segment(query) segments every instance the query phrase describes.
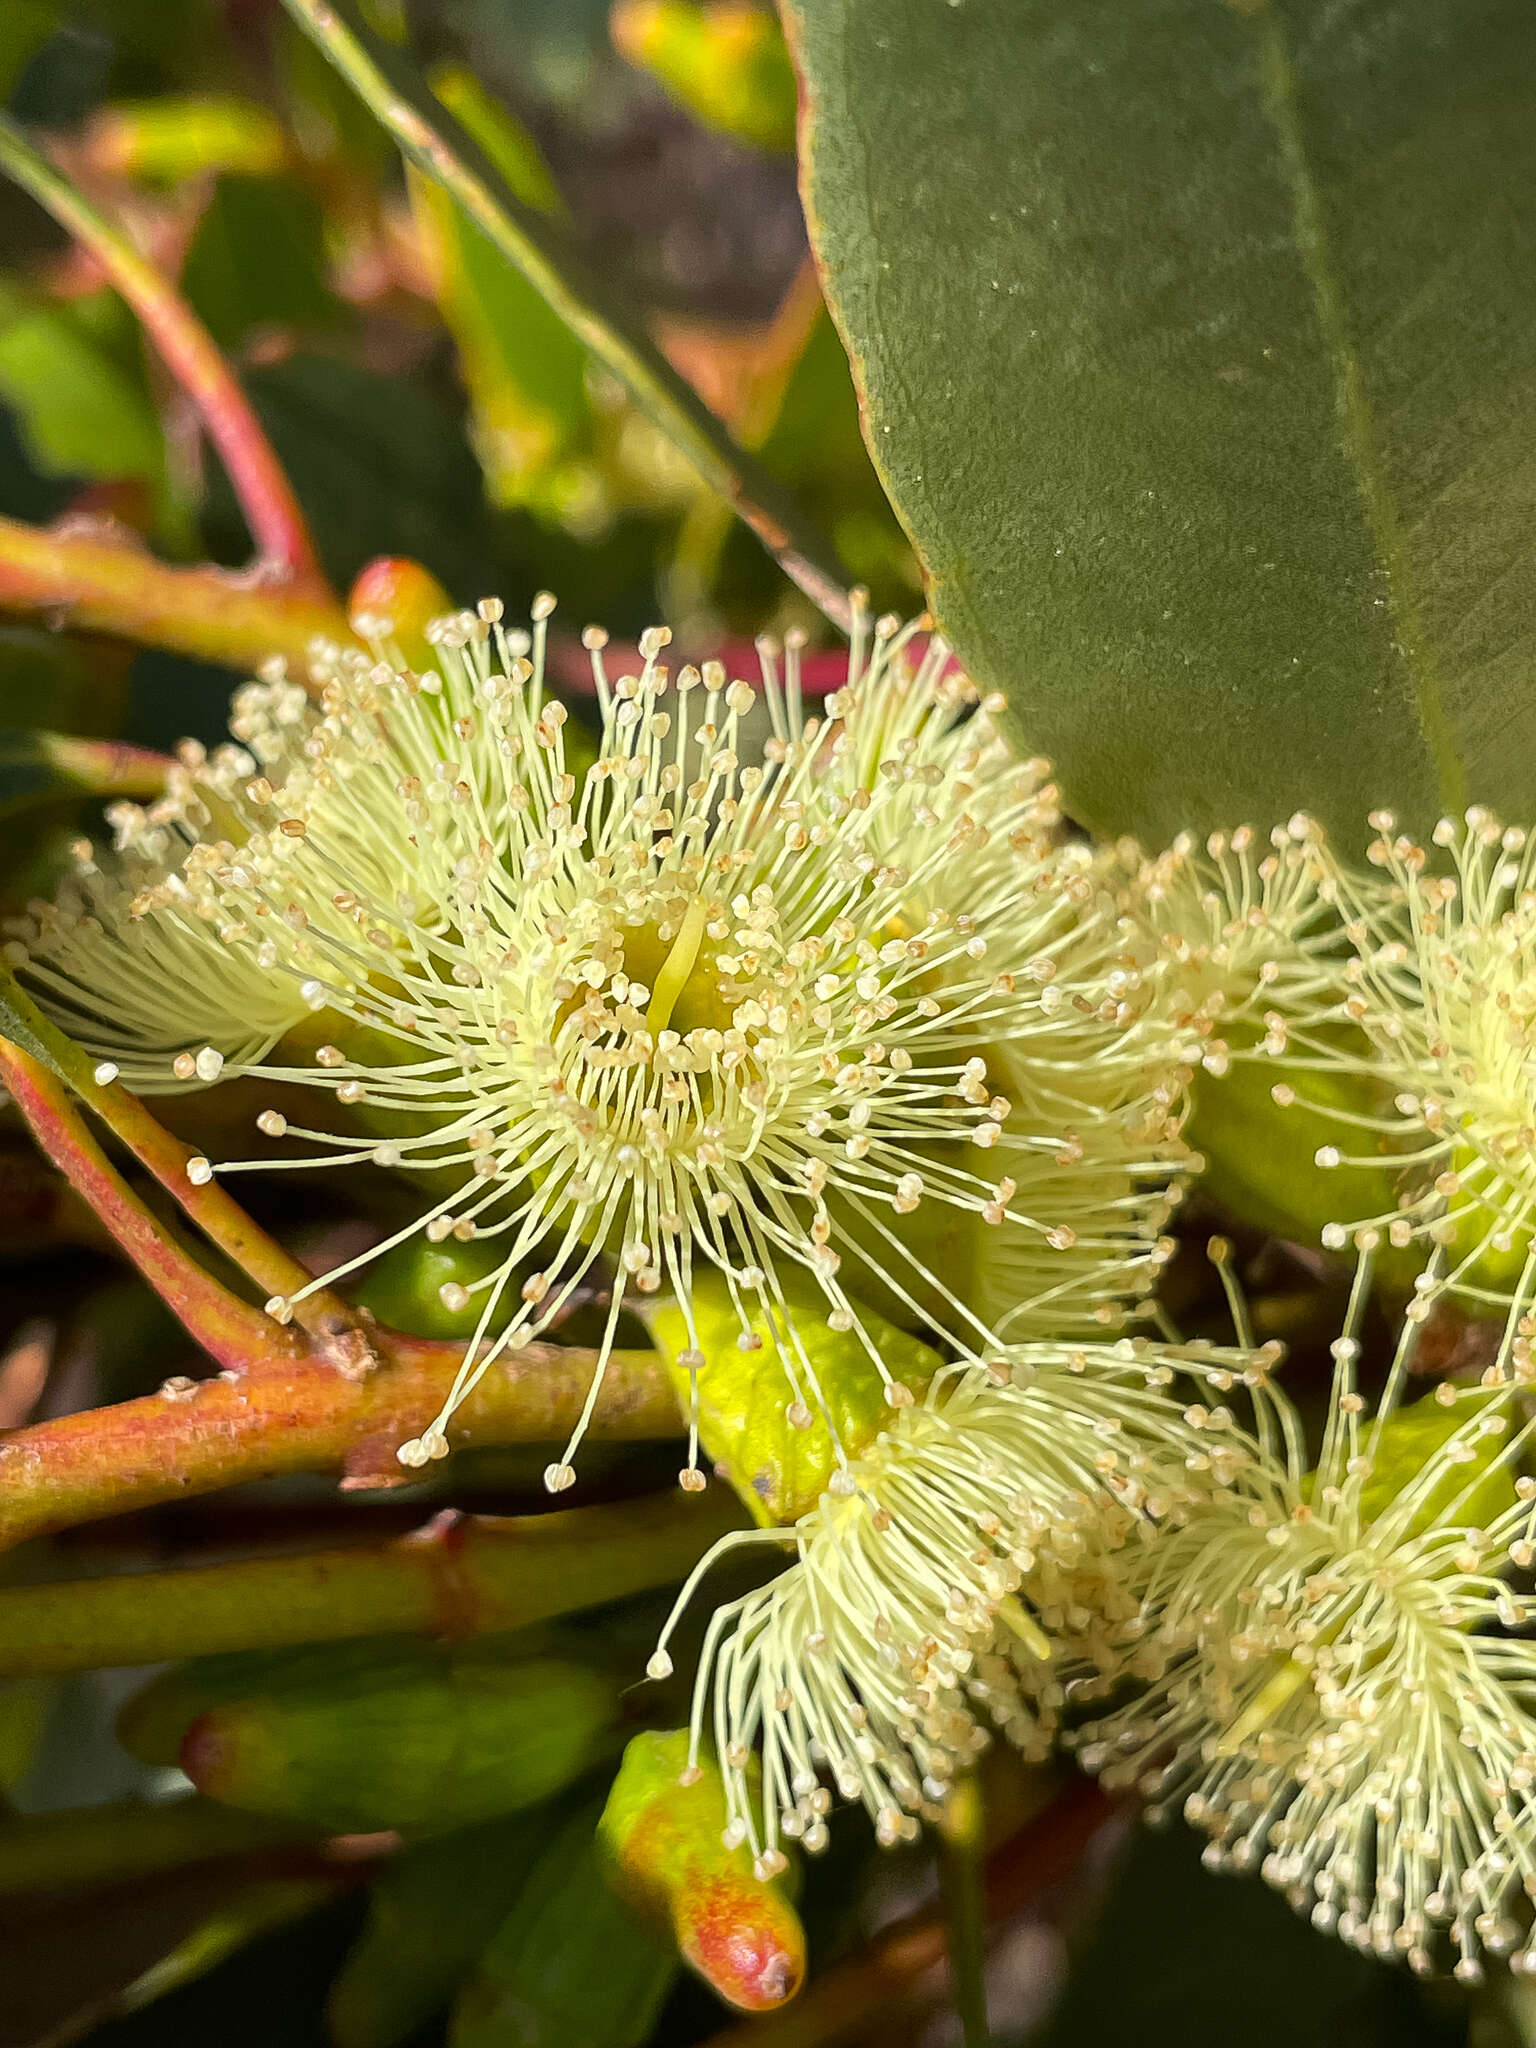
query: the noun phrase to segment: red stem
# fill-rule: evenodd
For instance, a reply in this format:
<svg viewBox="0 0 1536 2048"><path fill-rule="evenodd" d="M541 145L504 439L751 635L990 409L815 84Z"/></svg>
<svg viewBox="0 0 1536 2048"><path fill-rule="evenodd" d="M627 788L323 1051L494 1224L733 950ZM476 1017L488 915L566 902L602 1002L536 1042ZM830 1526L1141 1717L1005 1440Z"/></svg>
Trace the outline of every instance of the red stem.
<svg viewBox="0 0 1536 2048"><path fill-rule="evenodd" d="M298 499L247 398L213 338L171 282L34 147L20 129L0 115L0 163L71 234L90 251L140 319L173 376L194 402L220 455L263 562L282 566L294 583L322 593L327 587Z"/></svg>

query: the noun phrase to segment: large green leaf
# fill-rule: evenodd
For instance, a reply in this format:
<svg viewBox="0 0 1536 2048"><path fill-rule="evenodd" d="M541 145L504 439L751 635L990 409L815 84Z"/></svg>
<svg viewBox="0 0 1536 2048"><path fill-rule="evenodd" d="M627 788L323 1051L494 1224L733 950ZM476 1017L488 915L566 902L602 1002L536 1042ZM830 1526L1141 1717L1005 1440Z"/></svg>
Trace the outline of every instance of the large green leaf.
<svg viewBox="0 0 1536 2048"><path fill-rule="evenodd" d="M1391 803L1419 823L1474 796L1529 817L1536 791L1536 580L1529 571L1536 498L1536 14L1526 0L785 0L806 98L803 169L813 236L864 397L871 449L927 564L939 618L977 675L1006 688L1025 739L1055 756L1071 807L1091 825L1149 836L1309 809L1354 838L1369 805Z"/></svg>

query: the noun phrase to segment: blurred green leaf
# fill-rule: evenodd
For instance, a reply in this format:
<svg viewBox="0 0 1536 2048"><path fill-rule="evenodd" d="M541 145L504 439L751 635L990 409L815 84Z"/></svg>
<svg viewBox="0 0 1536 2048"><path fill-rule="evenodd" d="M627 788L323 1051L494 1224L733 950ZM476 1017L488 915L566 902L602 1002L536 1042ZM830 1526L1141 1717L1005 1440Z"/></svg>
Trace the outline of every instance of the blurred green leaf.
<svg viewBox="0 0 1536 2048"><path fill-rule="evenodd" d="M125 367L119 353L104 338L101 310L90 302L50 303L35 302L10 282L0 278L0 394L14 409L30 459L42 473L92 479L140 478L153 483L163 474L163 443L159 422L141 378Z"/></svg>
<svg viewBox="0 0 1536 2048"><path fill-rule="evenodd" d="M519 203L551 217L563 218L567 214L554 178L532 134L501 104L490 95L466 66L453 64L437 67L428 80L436 99L447 108L489 160Z"/></svg>
<svg viewBox="0 0 1536 2048"><path fill-rule="evenodd" d="M843 571L785 494L733 441L720 422L663 355L635 310L611 292L564 226L522 199L464 125L432 97L418 73L370 29L353 0L283 0L290 13L320 45L384 123L414 165L449 190L502 255L530 281L598 363L623 385L655 431L666 437L699 480L727 500L804 592L833 620L848 617Z"/></svg>
<svg viewBox="0 0 1536 2048"><path fill-rule="evenodd" d="M34 1678L9 1681L0 1685L0 1800L26 1777L33 1766L59 1683L56 1679Z"/></svg>
<svg viewBox="0 0 1536 2048"><path fill-rule="evenodd" d="M106 687L78 642L41 628L15 623L0 624L0 763L7 767L28 765L17 752L21 730L43 723L63 733L102 734L111 731L122 693ZM0 778L0 801L8 793L4 778ZM45 766L40 757L30 765Z"/></svg>
<svg viewBox="0 0 1536 2048"><path fill-rule="evenodd" d="M1321 0L997 0L790 0L787 15L807 90L807 206L833 309L852 352L877 462L927 562L940 621L981 679L1007 688L1024 738L1056 758L1069 808L1094 827L1162 840L1180 828L1272 821L1305 806L1354 841L1369 805L1392 804L1418 825L1472 797L1526 814L1536 773L1536 589L1525 569L1535 480L1536 41L1526 0L1384 0L1366 10Z"/></svg>
<svg viewBox="0 0 1536 2048"><path fill-rule="evenodd" d="M315 330L336 324L341 310L326 281L323 214L312 192L294 177L221 176L201 218L182 271L183 293L223 348L234 348L255 328L269 326Z"/></svg>
<svg viewBox="0 0 1536 2048"><path fill-rule="evenodd" d="M367 562L380 555L406 556L426 566L460 600L486 594L500 584L479 469L456 420L420 386L342 361L301 353L282 362L251 369L242 380L303 504L328 574L338 587L346 588ZM237 558L245 548L242 530L227 495L221 501L220 530Z"/></svg>
<svg viewBox="0 0 1536 2048"><path fill-rule="evenodd" d="M787 152L794 148L797 98L794 73L776 16L752 0L622 0L615 0L610 19L614 44L629 62L648 72L706 125L752 145Z"/></svg>
<svg viewBox="0 0 1536 2048"><path fill-rule="evenodd" d="M281 126L267 109L255 101L230 94L196 94L111 104L98 110L89 125L87 144L92 164L110 175L170 185L191 177L236 173L251 177L269 176L282 168L288 148Z"/></svg>
<svg viewBox="0 0 1536 2048"><path fill-rule="evenodd" d="M440 311L456 343L470 408L470 432L492 503L504 508L523 506L564 523L582 493L600 485L589 461L594 426L586 382L586 350L533 285L508 263L444 188L413 170L409 179L413 206L432 247ZM494 163L522 203L550 215L559 209L558 195L531 137L460 67L447 67L433 76L433 89Z"/></svg>
<svg viewBox="0 0 1536 2048"><path fill-rule="evenodd" d="M524 1889L458 1999L449 2038L452 2048L639 2048L648 2038L677 1970L676 1958L634 1922L606 1884L595 1830L602 1802L585 1801L527 1867Z"/></svg>
<svg viewBox="0 0 1536 2048"><path fill-rule="evenodd" d="M6 6L0 10L0 101L7 100L27 64L52 33L56 25L59 10L55 0L7 0Z"/></svg>
<svg viewBox="0 0 1536 2048"><path fill-rule="evenodd" d="M459 1984L487 1946L527 1882L530 1863L550 1822L541 1812L458 1831L401 1852L383 1870L370 1888L368 1920L329 1993L327 2020L336 2048L391 2048L448 2007Z"/></svg>

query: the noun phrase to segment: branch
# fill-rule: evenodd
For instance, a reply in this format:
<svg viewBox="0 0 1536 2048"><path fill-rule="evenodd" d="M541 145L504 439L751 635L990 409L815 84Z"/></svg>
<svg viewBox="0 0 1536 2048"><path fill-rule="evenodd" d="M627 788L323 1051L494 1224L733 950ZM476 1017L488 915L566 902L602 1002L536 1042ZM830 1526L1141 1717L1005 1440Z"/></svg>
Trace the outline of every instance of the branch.
<svg viewBox="0 0 1536 2048"><path fill-rule="evenodd" d="M785 493L734 440L638 324L609 297L556 222L520 201L480 148L400 56L365 26L350 0L284 0L289 12L364 101L410 159L447 191L504 257L521 272L599 362L629 390L640 409L756 534L786 573L836 625L846 631L851 624L844 573L826 545L807 528Z"/></svg>
<svg viewBox="0 0 1536 2048"><path fill-rule="evenodd" d="M376 1488L410 1482L393 1455L401 1442L422 1432L439 1412L463 1358L463 1347L379 1328L327 1289L301 1303L309 1344L222 1288L176 1245L95 1144L60 1082L28 1051L0 1038L0 1075L44 1148L198 1343L227 1369L213 1380L169 1380L160 1394L63 1417L0 1437L0 1548L84 1521L278 1474L339 1472L345 1488ZM229 1258L270 1292L291 1293L308 1274L216 1185L194 1186L185 1175L189 1152L120 1084L96 1085L87 1059L0 971L0 1013L88 1095L107 1122ZM547 1442L568 1436L577 1421L598 1362L594 1351L531 1344L500 1358L453 1417L451 1444ZM678 1412L665 1368L656 1353L619 1351L609 1358L590 1434L623 1441L676 1435Z"/></svg>
<svg viewBox="0 0 1536 2048"><path fill-rule="evenodd" d="M299 502L246 396L211 335L168 279L49 162L14 123L0 114L0 165L94 256L141 321L173 376L193 400L219 453L262 560L281 567L293 582L319 594L327 588Z"/></svg>
<svg viewBox="0 0 1536 2048"><path fill-rule="evenodd" d="M347 641L352 635L342 607L310 590L274 583L262 569L233 572L212 567L176 568L159 561L139 547L66 522L46 530L0 517L0 608L56 614L72 628L104 632L247 671L271 654L285 654L303 674L314 638Z"/></svg>
<svg viewBox="0 0 1536 2048"><path fill-rule="evenodd" d="M0 1435L0 1549L88 1521L264 1478L300 1474L339 1474L343 1488L364 1491L414 1482L394 1457L398 1444L425 1431L443 1404L464 1353L459 1344L399 1338L389 1341L378 1333L388 1361L363 1379L350 1379L311 1356L200 1381L170 1380L162 1393L46 1421ZM447 1428L450 1445L482 1447L562 1441L574 1429L597 1362L594 1351L533 1345L497 1359ZM680 1430L676 1400L658 1354L622 1350L611 1354L588 1440L637 1441L673 1438Z"/></svg>
<svg viewBox="0 0 1536 2048"><path fill-rule="evenodd" d="M200 1286L214 1285L171 1244L150 1244L127 1212L135 1209L158 1239L158 1226L111 1168L63 1090L39 1061L45 1058L175 1199L186 1215L268 1298L293 1294L311 1284L310 1272L247 1216L236 1200L215 1182L193 1183L186 1169L197 1154L155 1120L140 1099L115 1080L103 1084L90 1057L49 1021L6 971L0 968L0 1021L31 1048L0 1038L0 1074L47 1153L93 1206L98 1193L113 1204L117 1219L101 1217L168 1304L202 1343L205 1336L188 1318L176 1288L198 1303ZM342 1371L363 1371L375 1362L356 1311L330 1289L318 1289L298 1304L295 1319ZM249 1355L239 1355L229 1362L250 1363Z"/></svg>
<svg viewBox="0 0 1536 2048"><path fill-rule="evenodd" d="M153 1663L175 1658L394 1634L452 1637L520 1628L680 1581L712 1541L740 1522L740 1511L722 1487L702 1498L675 1493L632 1502L505 1519L442 1514L413 1536L384 1544L125 1576L0 1588L0 1671L9 1677Z"/></svg>
<svg viewBox="0 0 1536 2048"><path fill-rule="evenodd" d="M62 1087L35 1058L0 1038L0 1077L42 1148L199 1345L223 1366L241 1368L291 1357L293 1346L280 1327L260 1310L236 1299L181 1249L89 1137L82 1120Z"/></svg>

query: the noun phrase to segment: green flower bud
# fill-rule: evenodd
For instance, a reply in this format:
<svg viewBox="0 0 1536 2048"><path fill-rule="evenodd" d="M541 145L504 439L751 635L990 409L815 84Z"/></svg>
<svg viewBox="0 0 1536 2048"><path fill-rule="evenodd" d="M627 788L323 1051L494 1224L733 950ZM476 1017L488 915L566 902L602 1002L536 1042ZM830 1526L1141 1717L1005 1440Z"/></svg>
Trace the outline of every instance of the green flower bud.
<svg viewBox="0 0 1536 2048"><path fill-rule="evenodd" d="M642 1733L630 1740L598 1827L614 1886L634 1908L669 1929L683 1957L723 1999L743 2010L762 2011L784 2004L798 1988L805 1971L804 1934L797 1915L776 1880L786 1865L781 1853L772 1869L755 1870L744 1836L728 1825L728 1810L720 1773L711 1761L689 1768L687 1731Z"/></svg>
<svg viewBox="0 0 1536 2048"><path fill-rule="evenodd" d="M604 1880L603 1855L596 1835L600 1806L586 1800L522 1868L524 1881L519 1898L489 1944L457 2001L449 2037L451 2048L639 2048L648 2038L677 1971L673 1953L634 1921Z"/></svg>
<svg viewBox="0 0 1536 2048"><path fill-rule="evenodd" d="M814 1506L840 1463L837 1444L850 1459L859 1455L889 1422L893 1406L904 1405L925 1386L943 1361L931 1348L869 1310L862 1315L863 1331L886 1370L883 1377L859 1331L829 1328L827 1299L811 1283L784 1277L784 1295L815 1380L815 1389L794 1345L781 1345L782 1327L759 1305L749 1327L758 1347L743 1349L740 1313L722 1279L710 1273L695 1278L692 1294L695 1347L682 1309L669 1301L647 1315L653 1338L666 1358L686 1413L696 1380L700 1441L760 1524L792 1523ZM805 1389L800 1399L785 1397L794 1387Z"/></svg>
<svg viewBox="0 0 1536 2048"><path fill-rule="evenodd" d="M118 1731L125 1746L144 1762L179 1764L201 1791L230 1805L261 1813L299 1818L339 1832L398 1828L433 1832L526 1807L565 1787L615 1749L618 1702L616 1680L586 1664L552 1656L520 1657L493 1641L454 1647L397 1643L332 1646L276 1658L220 1657L185 1665L157 1680L124 1711Z"/></svg>

